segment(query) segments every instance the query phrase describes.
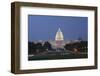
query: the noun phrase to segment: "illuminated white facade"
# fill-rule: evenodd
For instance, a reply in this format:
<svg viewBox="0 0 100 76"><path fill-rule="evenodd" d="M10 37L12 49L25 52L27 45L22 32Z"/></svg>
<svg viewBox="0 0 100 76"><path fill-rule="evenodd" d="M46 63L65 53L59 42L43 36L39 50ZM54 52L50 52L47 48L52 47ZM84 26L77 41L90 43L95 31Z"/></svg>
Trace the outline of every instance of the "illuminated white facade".
<svg viewBox="0 0 100 76"><path fill-rule="evenodd" d="M62 48L64 44L63 45L64 38L63 34L60 28L59 28L57 32L55 37L56 45L57 48Z"/></svg>
<svg viewBox="0 0 100 76"><path fill-rule="evenodd" d="M59 28L56 34L55 39L57 41L63 41L64 39L63 33L62 32L60 28Z"/></svg>

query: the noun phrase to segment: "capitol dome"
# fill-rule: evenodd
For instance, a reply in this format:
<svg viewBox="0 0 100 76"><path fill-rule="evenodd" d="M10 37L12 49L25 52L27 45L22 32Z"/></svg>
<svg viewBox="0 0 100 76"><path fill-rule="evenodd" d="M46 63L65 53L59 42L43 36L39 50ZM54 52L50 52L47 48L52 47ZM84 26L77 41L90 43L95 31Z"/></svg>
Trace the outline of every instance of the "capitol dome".
<svg viewBox="0 0 100 76"><path fill-rule="evenodd" d="M56 34L55 39L57 41L63 41L64 39L63 33L62 32L60 28L59 28Z"/></svg>

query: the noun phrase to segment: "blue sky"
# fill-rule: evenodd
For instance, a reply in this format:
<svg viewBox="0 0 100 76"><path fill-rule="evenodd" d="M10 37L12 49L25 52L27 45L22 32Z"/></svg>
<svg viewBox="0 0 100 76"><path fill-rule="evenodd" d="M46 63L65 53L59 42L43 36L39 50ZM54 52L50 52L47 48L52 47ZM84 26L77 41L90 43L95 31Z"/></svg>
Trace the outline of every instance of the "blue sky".
<svg viewBox="0 0 100 76"><path fill-rule="evenodd" d="M56 33L58 29L59 28L60 28L64 35L64 40L75 40L79 38L82 38L83 40L87 40L88 38L87 39L88 35L88 18L86 17L75 17L71 16L73 17L69 16L53 16L37 15L29 15L28 18L28 41L34 41L43 40L45 41L50 40L54 40L55 38Z"/></svg>

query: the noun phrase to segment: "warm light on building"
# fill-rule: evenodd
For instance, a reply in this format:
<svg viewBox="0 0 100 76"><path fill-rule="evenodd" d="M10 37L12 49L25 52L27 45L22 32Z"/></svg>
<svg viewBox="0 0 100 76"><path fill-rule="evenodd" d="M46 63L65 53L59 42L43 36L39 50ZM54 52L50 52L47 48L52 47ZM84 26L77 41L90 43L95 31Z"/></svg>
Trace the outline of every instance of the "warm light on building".
<svg viewBox="0 0 100 76"><path fill-rule="evenodd" d="M56 45L58 48L61 48L64 40L64 37L62 32L60 28L59 28L57 32L55 37Z"/></svg>
<svg viewBox="0 0 100 76"><path fill-rule="evenodd" d="M60 41L64 40L64 37L62 32L60 28L59 28L56 34L55 39L56 41Z"/></svg>

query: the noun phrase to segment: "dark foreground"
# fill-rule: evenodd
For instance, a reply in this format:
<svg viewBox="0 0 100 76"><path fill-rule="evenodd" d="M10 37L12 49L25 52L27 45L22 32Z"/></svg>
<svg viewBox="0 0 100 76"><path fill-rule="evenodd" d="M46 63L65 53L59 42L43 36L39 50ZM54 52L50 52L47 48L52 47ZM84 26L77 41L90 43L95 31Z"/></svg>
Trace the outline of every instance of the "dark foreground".
<svg viewBox="0 0 100 76"><path fill-rule="evenodd" d="M67 53L69 54L55 54L41 55L29 56L28 58L29 62L31 60L49 60L62 59L75 59L84 58L88 58L88 57L87 53L83 53L73 54Z"/></svg>

